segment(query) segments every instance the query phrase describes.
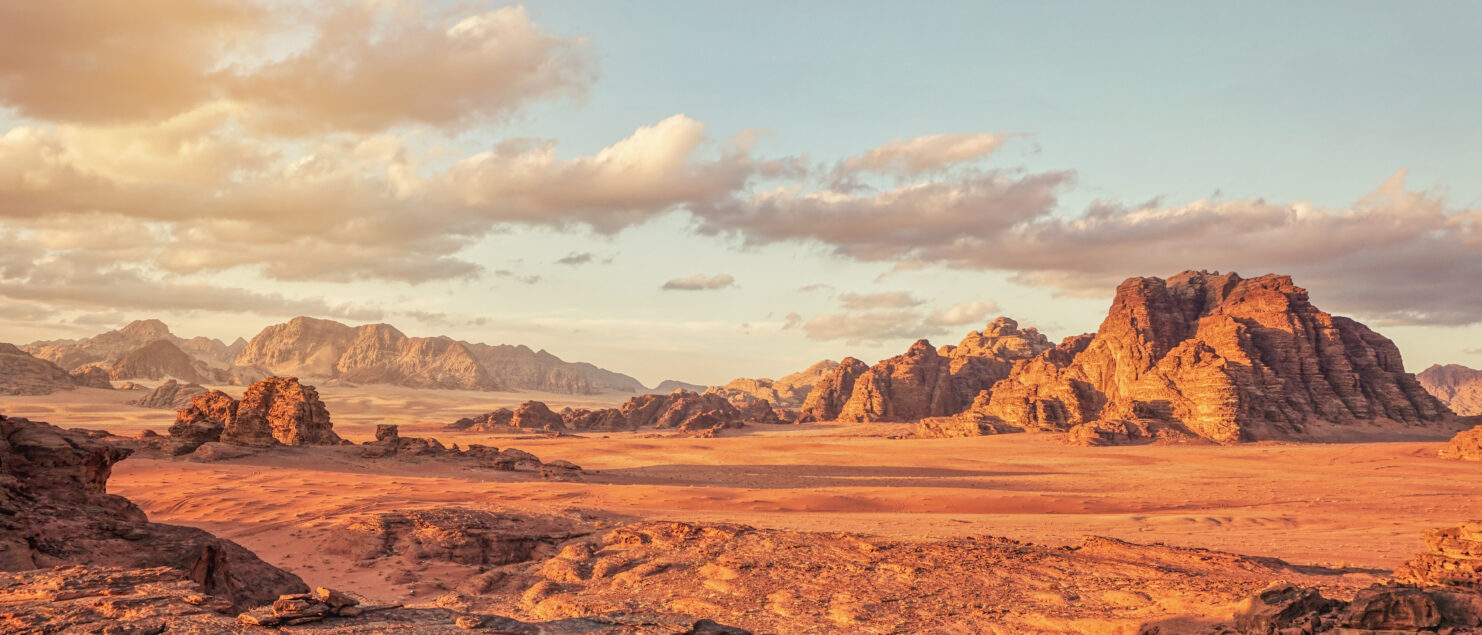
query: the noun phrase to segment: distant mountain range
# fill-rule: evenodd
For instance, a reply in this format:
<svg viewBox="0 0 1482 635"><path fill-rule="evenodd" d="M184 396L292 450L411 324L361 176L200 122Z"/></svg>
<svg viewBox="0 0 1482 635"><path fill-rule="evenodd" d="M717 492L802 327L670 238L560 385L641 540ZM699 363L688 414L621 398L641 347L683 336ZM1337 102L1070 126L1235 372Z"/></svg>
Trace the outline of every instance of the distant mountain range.
<svg viewBox="0 0 1482 635"><path fill-rule="evenodd" d="M82 339L39 341L19 348L74 374L84 369L98 369L114 380L173 378L189 382L246 385L270 375L296 376L308 381L360 384L387 384L418 388L500 391L529 390L571 394L595 394L607 391L642 393L650 391L636 378L583 362L568 362L543 350L535 351L523 345L493 345L461 341L446 337L409 337L389 324L372 324L355 327L328 320L301 317L266 327L249 341L241 338L230 344L203 336L187 339L174 335L160 320L139 320L119 329Z"/></svg>

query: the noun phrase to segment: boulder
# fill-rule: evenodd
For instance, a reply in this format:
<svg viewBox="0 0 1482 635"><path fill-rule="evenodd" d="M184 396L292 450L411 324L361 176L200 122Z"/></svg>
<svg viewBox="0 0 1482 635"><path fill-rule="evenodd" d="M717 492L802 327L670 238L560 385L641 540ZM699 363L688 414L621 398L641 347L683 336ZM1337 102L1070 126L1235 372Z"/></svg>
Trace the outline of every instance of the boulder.
<svg viewBox="0 0 1482 635"><path fill-rule="evenodd" d="M1482 522L1468 522L1455 527L1430 529L1422 534L1427 550L1395 570L1395 580L1419 585L1457 587L1482 592Z"/></svg>
<svg viewBox="0 0 1482 635"><path fill-rule="evenodd" d="M1470 429L1459 432L1437 453L1440 458L1454 459L1472 461L1482 461L1482 424Z"/></svg>

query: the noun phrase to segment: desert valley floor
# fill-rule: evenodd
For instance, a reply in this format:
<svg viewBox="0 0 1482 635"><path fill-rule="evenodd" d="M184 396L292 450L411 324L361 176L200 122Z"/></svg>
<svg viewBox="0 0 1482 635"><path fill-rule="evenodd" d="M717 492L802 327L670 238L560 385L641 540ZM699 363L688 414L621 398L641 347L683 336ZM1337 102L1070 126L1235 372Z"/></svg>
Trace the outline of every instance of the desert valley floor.
<svg viewBox="0 0 1482 635"><path fill-rule="evenodd" d="M108 490L137 502L153 521L195 526L236 541L313 584L349 588L382 601L429 602L470 571L449 563L421 565L414 581L321 549L331 527L349 515L447 505L581 516L603 524L647 520L730 522L775 529L858 532L905 539L992 535L1053 545L1077 544L1085 534L1211 549L1345 569L1356 586L1381 577L1421 550L1421 531L1482 516L1482 465L1435 458L1446 437L1383 442L1323 444L1168 445L1094 448L1063 445L1052 435L1026 434L944 439L890 438L910 432L904 424L753 426L714 438L686 438L648 433L595 433L555 438L442 431L442 422L537 397L572 406L619 403L627 394L581 397L516 393L425 391L379 386L367 388L327 387L321 391L341 435L355 442L370 440L376 423L399 423L403 435L432 436L449 443L518 447L546 459L567 459L588 470L582 482L550 482L515 472L491 472L433 460L372 461L345 454L329 460L296 448L218 463L132 458L115 466ZM0 410L10 415L125 434L168 427L175 412L122 405L131 393L80 389L59 397L0 397Z"/></svg>

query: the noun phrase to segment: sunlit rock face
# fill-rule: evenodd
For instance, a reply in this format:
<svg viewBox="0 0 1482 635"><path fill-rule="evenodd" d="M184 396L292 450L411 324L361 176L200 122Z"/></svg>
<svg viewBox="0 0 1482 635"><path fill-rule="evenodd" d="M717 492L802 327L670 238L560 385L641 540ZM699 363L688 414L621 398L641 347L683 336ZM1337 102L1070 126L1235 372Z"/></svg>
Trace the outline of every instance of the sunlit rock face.
<svg viewBox="0 0 1482 635"><path fill-rule="evenodd" d="M1220 442L1319 436L1356 423L1420 428L1454 420L1454 416L1404 368L1398 348L1389 340L1356 321L1323 312L1310 304L1307 292L1283 274L1244 279L1237 275L1188 271L1166 280L1154 277L1129 279L1120 285L1108 315L1094 336L1073 338L1015 367L1009 378L995 385L983 414L1028 427L1062 431L1097 421L1121 420L1172 423L1197 436Z"/></svg>

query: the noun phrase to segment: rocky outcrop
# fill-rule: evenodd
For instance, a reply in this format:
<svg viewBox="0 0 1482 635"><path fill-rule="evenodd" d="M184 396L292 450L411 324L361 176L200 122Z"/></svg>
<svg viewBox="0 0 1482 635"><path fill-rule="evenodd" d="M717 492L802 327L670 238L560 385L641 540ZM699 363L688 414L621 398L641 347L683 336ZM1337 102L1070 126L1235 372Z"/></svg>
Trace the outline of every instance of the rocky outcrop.
<svg viewBox="0 0 1482 635"><path fill-rule="evenodd" d="M160 339L121 356L109 369L109 376L115 380L142 379L158 380L168 378L174 378L189 382L216 383L225 379L203 362L194 359L168 340Z"/></svg>
<svg viewBox="0 0 1482 635"><path fill-rule="evenodd" d="M110 380L110 373L104 368L97 366L86 366L69 372L74 383L81 387L110 390L114 388Z"/></svg>
<svg viewBox="0 0 1482 635"><path fill-rule="evenodd" d="M137 569L166 566L177 577L194 581L207 594L223 596L230 605L243 608L270 602L281 594L308 590L298 577L266 564L241 546L197 529L149 523L142 511L124 498L105 493L112 466L130 453L78 431L68 431L43 423L0 416L0 537L0 571L18 571L72 565Z"/></svg>
<svg viewBox="0 0 1482 635"><path fill-rule="evenodd" d="M20 396L25 395L45 395L61 390L71 390L77 385L73 377L57 365L47 360L35 357L11 344L0 343L0 395Z"/></svg>
<svg viewBox="0 0 1482 635"><path fill-rule="evenodd" d="M1288 276L1270 275L1246 280L1233 273L1186 272L1170 278L1132 278L1120 285L1108 316L1094 336L1071 339L1014 368L1009 378L995 385L985 414L1028 428L1063 430L1098 421L1155 421L1219 443L1269 439L1313 439L1341 433L1345 426L1365 425L1439 431L1453 424L1450 413L1404 369L1399 352L1392 342L1359 323L1319 311Z"/></svg>
<svg viewBox="0 0 1482 635"><path fill-rule="evenodd" d="M765 378L752 379L738 378L722 386L715 386L708 388L704 392L718 394L726 398L738 407L745 407L757 401L766 401L774 407L792 409L801 408L817 382L838 367L840 363L829 360L823 360L802 371L786 375L776 380Z"/></svg>
<svg viewBox="0 0 1482 635"><path fill-rule="evenodd" d="M623 431L636 429L619 408L604 408L602 409L567 409L561 413L565 427L572 430L587 431Z"/></svg>
<svg viewBox="0 0 1482 635"><path fill-rule="evenodd" d="M836 420L852 422L883 421L911 422L929 418L949 417L965 411L978 396L1009 376L1016 363L1034 357L1052 347L1048 339L1035 328L1020 329L1017 322L1007 317L998 317L982 330L969 333L958 345L934 349L927 340L919 340L903 355L884 360L858 375L846 399L834 415ZM805 403L803 417L817 421L831 413L829 408L817 408L824 402L838 397L828 393L815 407ZM831 377L820 382L823 390L832 391L837 380ZM982 417L971 417L965 421L981 422Z"/></svg>
<svg viewBox="0 0 1482 635"><path fill-rule="evenodd" d="M1482 424L1470 429L1459 432L1438 452L1440 458L1474 461L1482 461Z"/></svg>
<svg viewBox="0 0 1482 635"><path fill-rule="evenodd" d="M1482 371L1455 364L1433 365L1417 375L1420 385L1459 415L1465 416L1482 415Z"/></svg>
<svg viewBox="0 0 1482 635"><path fill-rule="evenodd" d="M1396 580L1417 585L1454 587L1482 591L1482 522L1468 522L1455 527L1428 529L1423 535L1426 551L1398 568L1395 573Z"/></svg>
<svg viewBox="0 0 1482 635"><path fill-rule="evenodd" d="M857 378L851 397L841 409L837 420L853 422L880 421L914 421L928 417L949 415L958 410L957 397L951 381L950 359L940 356L927 340L919 340L904 354L881 362Z"/></svg>
<svg viewBox="0 0 1482 635"><path fill-rule="evenodd" d="M172 410L180 410L190 407L192 398L207 393L207 388L195 383L180 384L173 378L162 383L148 394L137 399L125 402L125 404L148 408Z"/></svg>
<svg viewBox="0 0 1482 635"><path fill-rule="evenodd" d="M333 431L329 413L313 387L303 385L295 378L270 377L247 388L241 400L236 400L219 391L212 391L193 398L190 407L179 412L169 431L170 436L182 444L181 451L190 451L202 443L215 441L238 445L260 446L281 444L290 445L322 445L339 444L343 442Z"/></svg>
<svg viewBox="0 0 1482 635"><path fill-rule="evenodd" d="M550 410L548 406L542 402L536 401L527 401L514 410L509 425L523 429L558 430L564 429L564 421L560 415Z"/></svg>
<svg viewBox="0 0 1482 635"><path fill-rule="evenodd" d="M860 360L852 357L846 357L834 368L822 376L811 389L800 409L798 423L832 421L837 419L845 404L852 396L855 384L860 376L869 370L869 366Z"/></svg>
<svg viewBox="0 0 1482 635"><path fill-rule="evenodd" d="M683 432L704 432L715 433L722 429L744 427L745 418L742 412L721 396L681 390L664 395L648 394L632 398L620 408L621 414L636 428L678 429Z"/></svg>
<svg viewBox="0 0 1482 635"><path fill-rule="evenodd" d="M510 427L514 412L507 408L501 408L494 411L472 417L462 418L446 426L447 429L454 430L497 431Z"/></svg>

